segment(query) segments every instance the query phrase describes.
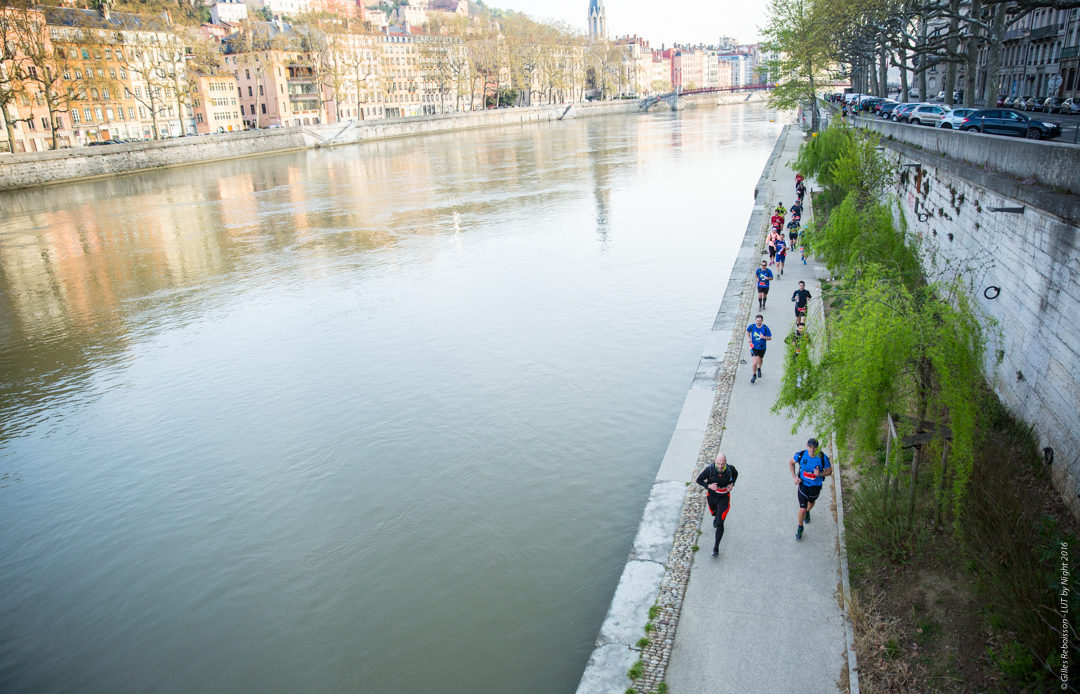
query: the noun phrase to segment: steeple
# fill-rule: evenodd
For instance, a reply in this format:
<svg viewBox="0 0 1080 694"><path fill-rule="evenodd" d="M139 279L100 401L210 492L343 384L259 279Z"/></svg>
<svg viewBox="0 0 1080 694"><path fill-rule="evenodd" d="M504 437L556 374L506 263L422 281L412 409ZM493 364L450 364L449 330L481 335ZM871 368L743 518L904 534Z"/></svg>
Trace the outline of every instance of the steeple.
<svg viewBox="0 0 1080 694"><path fill-rule="evenodd" d="M591 39L606 38L606 15L603 3L603 0L590 0L588 15L588 32Z"/></svg>

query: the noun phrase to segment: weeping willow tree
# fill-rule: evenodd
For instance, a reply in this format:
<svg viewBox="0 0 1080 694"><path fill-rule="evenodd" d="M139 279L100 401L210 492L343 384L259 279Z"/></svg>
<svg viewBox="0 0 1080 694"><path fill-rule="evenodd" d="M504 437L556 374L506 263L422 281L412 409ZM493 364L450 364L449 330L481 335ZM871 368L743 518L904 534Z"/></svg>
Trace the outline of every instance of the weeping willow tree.
<svg viewBox="0 0 1080 694"><path fill-rule="evenodd" d="M910 474L909 527L920 476L920 453L938 445L944 454L931 465L939 507L957 508L970 482L976 418L983 394L983 333L963 293L956 284L926 284L916 253L894 224L887 188L894 173L876 148L877 140L840 125L814 138L800 154L799 170L818 175L832 199L841 201L829 211L828 221L814 232L814 249L842 279L830 296L836 310L828 326L810 324L810 339L820 347L814 352L789 350L794 367L786 375L774 410L791 410L798 426L808 424L835 441L855 460L877 460L888 416L898 419L898 435L919 441L909 465L894 448L885 469L895 482L901 473Z"/></svg>

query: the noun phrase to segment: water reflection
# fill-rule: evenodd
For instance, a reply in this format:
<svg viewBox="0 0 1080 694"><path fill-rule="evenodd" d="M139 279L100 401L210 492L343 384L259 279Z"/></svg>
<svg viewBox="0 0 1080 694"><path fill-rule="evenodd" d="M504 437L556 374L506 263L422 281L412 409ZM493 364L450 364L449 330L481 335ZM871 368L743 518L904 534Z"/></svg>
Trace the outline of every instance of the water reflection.
<svg viewBox="0 0 1080 694"><path fill-rule="evenodd" d="M752 204L752 185L779 131L760 107L522 126L233 161L0 196L0 495L5 521L0 551L0 690L161 691L506 691L537 692L572 689L584 665L693 370Z"/></svg>

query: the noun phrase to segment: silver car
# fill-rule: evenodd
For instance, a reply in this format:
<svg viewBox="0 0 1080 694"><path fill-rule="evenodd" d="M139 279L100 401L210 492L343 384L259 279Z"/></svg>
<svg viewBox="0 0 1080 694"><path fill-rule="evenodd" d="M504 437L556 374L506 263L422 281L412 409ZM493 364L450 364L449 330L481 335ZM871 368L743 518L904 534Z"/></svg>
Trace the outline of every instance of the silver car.
<svg viewBox="0 0 1080 694"><path fill-rule="evenodd" d="M937 127L945 129L959 129L960 125L966 117L977 109L971 108L956 108L946 115L938 122Z"/></svg>
<svg viewBox="0 0 1080 694"><path fill-rule="evenodd" d="M906 120L912 124L917 125L924 125L935 126L942 121L943 118L951 112L949 108L943 105L924 104L916 107L906 115Z"/></svg>

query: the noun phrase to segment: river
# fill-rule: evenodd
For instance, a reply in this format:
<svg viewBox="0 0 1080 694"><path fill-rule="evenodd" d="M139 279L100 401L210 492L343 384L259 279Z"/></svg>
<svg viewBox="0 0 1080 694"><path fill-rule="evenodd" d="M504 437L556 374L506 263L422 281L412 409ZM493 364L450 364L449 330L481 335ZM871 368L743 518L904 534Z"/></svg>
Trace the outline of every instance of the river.
<svg viewBox="0 0 1080 694"><path fill-rule="evenodd" d="M565 692L576 686L611 597L750 216L754 186L782 125L760 104L469 131L203 165L0 195L0 691L15 692Z"/></svg>

